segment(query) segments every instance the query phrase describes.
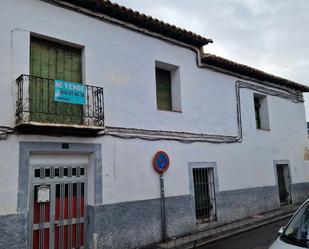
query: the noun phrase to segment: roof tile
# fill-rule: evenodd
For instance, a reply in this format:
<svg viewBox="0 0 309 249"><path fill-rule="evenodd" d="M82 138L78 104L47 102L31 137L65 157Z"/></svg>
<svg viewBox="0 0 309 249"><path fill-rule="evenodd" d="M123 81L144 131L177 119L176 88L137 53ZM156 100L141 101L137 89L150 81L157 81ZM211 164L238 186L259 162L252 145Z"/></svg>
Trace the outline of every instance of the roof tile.
<svg viewBox="0 0 309 249"><path fill-rule="evenodd" d="M194 46L201 47L209 43L212 43L212 40L181 28L169 24L145 14L133 10L112 2L108 0L62 0L62 2L67 2L71 4L79 6L117 19L126 22L130 23L139 27L147 29L150 31L158 33L165 36Z"/></svg>
<svg viewBox="0 0 309 249"><path fill-rule="evenodd" d="M303 85L290 80L273 75L257 69L252 67L229 60L222 57L211 54L203 54L202 58L202 62L205 64L226 70L232 72L256 79L262 81L270 82L275 84L280 85L298 90L304 92L309 92L309 86Z"/></svg>

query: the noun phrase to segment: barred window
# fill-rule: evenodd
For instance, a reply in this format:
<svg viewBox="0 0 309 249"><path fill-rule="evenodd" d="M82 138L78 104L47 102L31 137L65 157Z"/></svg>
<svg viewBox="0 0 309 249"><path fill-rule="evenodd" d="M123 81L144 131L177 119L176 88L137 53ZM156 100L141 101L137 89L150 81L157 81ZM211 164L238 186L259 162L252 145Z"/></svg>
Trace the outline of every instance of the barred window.
<svg viewBox="0 0 309 249"><path fill-rule="evenodd" d="M193 180L194 184L195 204L196 218L198 223L208 222L211 221L216 220L215 194L214 179L213 168L193 168Z"/></svg>

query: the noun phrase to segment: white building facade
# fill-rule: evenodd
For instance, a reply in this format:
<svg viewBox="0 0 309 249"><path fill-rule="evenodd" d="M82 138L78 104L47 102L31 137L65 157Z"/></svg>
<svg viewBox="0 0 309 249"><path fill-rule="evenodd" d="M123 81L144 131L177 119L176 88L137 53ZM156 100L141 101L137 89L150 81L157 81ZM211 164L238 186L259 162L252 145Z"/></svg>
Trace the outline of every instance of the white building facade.
<svg viewBox="0 0 309 249"><path fill-rule="evenodd" d="M68 1L12 0L0 2L0 72L1 96L0 123L1 128L0 221L0 248L132 248L150 245L171 238L241 219L254 214L274 210L286 204L301 202L309 196L309 163L304 158L308 140L302 92L309 91L308 87L214 56L202 53L202 49L210 40L159 22L108 2L94 1ZM83 83L86 87L84 104L73 104L55 100L55 80ZM160 175L153 169L153 157L159 151L167 152L170 164L164 175L164 211L160 191Z"/></svg>

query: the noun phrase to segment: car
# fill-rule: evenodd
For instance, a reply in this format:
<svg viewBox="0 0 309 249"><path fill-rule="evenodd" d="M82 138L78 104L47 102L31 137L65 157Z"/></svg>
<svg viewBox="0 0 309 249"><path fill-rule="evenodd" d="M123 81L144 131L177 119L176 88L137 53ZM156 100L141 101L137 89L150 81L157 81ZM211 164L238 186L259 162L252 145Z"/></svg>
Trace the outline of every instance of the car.
<svg viewBox="0 0 309 249"><path fill-rule="evenodd" d="M309 248L309 232L308 234L309 228L309 199L307 199L299 208L293 216L285 227L280 228L278 232L279 236L269 249L290 249Z"/></svg>

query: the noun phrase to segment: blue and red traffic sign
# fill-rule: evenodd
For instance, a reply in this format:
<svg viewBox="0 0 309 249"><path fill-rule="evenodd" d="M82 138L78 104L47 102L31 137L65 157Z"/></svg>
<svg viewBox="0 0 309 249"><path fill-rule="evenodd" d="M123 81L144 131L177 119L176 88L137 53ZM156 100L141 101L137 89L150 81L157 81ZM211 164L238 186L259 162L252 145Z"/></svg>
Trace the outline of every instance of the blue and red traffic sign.
<svg viewBox="0 0 309 249"><path fill-rule="evenodd" d="M164 173L169 167L170 163L169 156L163 151L159 151L154 155L153 160L153 166L156 171L160 173Z"/></svg>

